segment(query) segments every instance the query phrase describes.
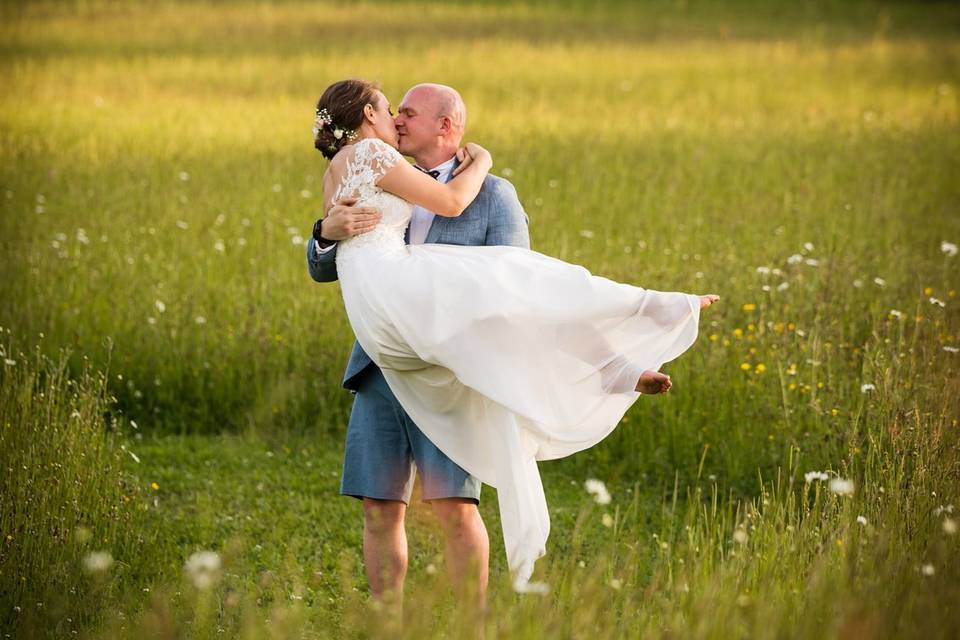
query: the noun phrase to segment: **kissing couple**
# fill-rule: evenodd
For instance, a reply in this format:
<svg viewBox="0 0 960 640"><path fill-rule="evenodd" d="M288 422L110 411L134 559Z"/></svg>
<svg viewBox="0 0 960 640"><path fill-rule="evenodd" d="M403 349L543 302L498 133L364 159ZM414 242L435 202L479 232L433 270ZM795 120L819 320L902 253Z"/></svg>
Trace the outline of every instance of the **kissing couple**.
<svg viewBox="0 0 960 640"><path fill-rule="evenodd" d="M656 291L592 275L585 268L530 250L526 216L510 182L490 174L491 153L475 143L462 144L467 111L457 91L434 83L415 86L404 96L395 117L388 100L375 83L350 78L330 85L317 102L313 144L330 162L323 179L325 217L318 221L307 247L309 274L320 283L339 280L346 312L357 339L342 384L356 393L348 429L340 493L364 500L364 559L374 598L401 594L408 559L403 521L416 469L420 469L423 501L430 501L447 535L448 569L455 581L464 580L472 563L481 605L487 582L488 540L478 509L481 482L496 488L508 565L517 592L543 591L545 584L531 582L535 561L545 554L551 519L536 462L564 457L591 447L607 436L641 394L667 393L673 382L658 369L690 348L697 338L700 310L718 300L718 296Z"/></svg>

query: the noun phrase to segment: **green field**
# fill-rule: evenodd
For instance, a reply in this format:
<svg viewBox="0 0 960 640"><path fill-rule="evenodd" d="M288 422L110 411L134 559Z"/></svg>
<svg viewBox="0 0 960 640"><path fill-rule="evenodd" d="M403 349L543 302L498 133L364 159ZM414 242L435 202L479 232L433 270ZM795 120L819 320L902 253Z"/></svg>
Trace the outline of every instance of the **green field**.
<svg viewBox="0 0 960 640"><path fill-rule="evenodd" d="M0 633L5 638L411 637L606 638L956 637L960 612L960 296L960 13L955 2L682 1L641 3L395 3L71 2L0 3L0 471ZM485 486L480 505L491 540L491 617L481 624L457 604L443 577L442 537L427 504L415 503L408 517L410 549L405 628L398 631L371 609L361 558L361 503L337 494L350 395L338 385L353 339L336 284L315 284L307 274L303 244L320 212L323 159L312 147L313 105L328 83L351 75L378 80L394 105L417 82L443 82L461 90L469 109L468 137L492 150L495 172L512 180L528 213L533 247L615 279L654 289L721 294L721 303L704 312L698 345L666 367L676 385L667 397L640 398L612 436L586 453L540 465L552 516L551 539L534 576L552 585L547 596L518 596L509 589L495 490ZM209 588L198 588L184 569L188 556L214 550L223 561ZM605 481L614 500L598 506L583 488L587 477ZM812 470L853 482L852 495L827 481L804 478Z"/></svg>

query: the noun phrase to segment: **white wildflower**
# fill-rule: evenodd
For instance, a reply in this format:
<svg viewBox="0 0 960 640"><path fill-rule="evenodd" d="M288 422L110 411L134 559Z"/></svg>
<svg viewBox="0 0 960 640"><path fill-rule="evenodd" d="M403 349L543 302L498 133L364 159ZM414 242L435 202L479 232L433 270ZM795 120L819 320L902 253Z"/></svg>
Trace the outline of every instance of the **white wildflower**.
<svg viewBox="0 0 960 640"><path fill-rule="evenodd" d="M875 389L875 385L871 383L866 383L862 384L860 389L862 393L866 393L870 391L874 391Z"/></svg>
<svg viewBox="0 0 960 640"><path fill-rule="evenodd" d="M818 471L811 471L804 474L804 478L806 483L811 483L814 481L826 481L829 479L829 475L827 473Z"/></svg>
<svg viewBox="0 0 960 640"><path fill-rule="evenodd" d="M14 366L18 363L14 360L9 358L4 358L4 362L6 366Z"/></svg>
<svg viewBox="0 0 960 640"><path fill-rule="evenodd" d="M431 563L432 564L428 564L425 570L428 575L434 575L438 572L435 565Z"/></svg>
<svg viewBox="0 0 960 640"><path fill-rule="evenodd" d="M958 246L953 243L945 241L941 241L941 251L949 257L952 257L958 254Z"/></svg>
<svg viewBox="0 0 960 640"><path fill-rule="evenodd" d="M164 313L166 309L166 306L164 302L158 299L155 302L155 306L159 313Z"/></svg>
<svg viewBox="0 0 960 640"><path fill-rule="evenodd" d="M225 250L225 244L223 240L216 240L214 244L214 249L219 252L223 253Z"/></svg>
<svg viewBox="0 0 960 640"><path fill-rule="evenodd" d="M622 580L618 578L611 579L609 584L612 589L619 591L622 587Z"/></svg>
<svg viewBox="0 0 960 640"><path fill-rule="evenodd" d="M304 244L305 240L302 236L298 235L295 235L291 237L291 241L293 245L295 245L299 246L303 244Z"/></svg>
<svg viewBox="0 0 960 640"><path fill-rule="evenodd" d="M743 528L739 528L734 531L733 535L733 539L736 543L741 544L745 544L748 540L748 534Z"/></svg>
<svg viewBox="0 0 960 640"><path fill-rule="evenodd" d="M614 522L612 517L608 513L604 513L602 517L602 524L606 527L612 527Z"/></svg>
<svg viewBox="0 0 960 640"><path fill-rule="evenodd" d="M900 320L902 320L905 318L905 314L902 312L896 309L892 309L889 311L889 315L896 318Z"/></svg>
<svg viewBox="0 0 960 640"><path fill-rule="evenodd" d="M953 519L948 517L943 520L942 526L944 533L951 536L956 534L958 529L958 523Z"/></svg>
<svg viewBox="0 0 960 640"><path fill-rule="evenodd" d="M831 480L828 485L830 490L834 493L839 495L848 496L854 494L854 483L850 480L837 477Z"/></svg>
<svg viewBox="0 0 960 640"><path fill-rule="evenodd" d="M857 525L858 524L862 526L866 526L868 525L868 521L867 520L864 516L860 515L856 518Z"/></svg>
<svg viewBox="0 0 960 640"><path fill-rule="evenodd" d="M852 284L856 288L861 288L863 285L863 281L860 279L855 279Z"/></svg>
<svg viewBox="0 0 960 640"><path fill-rule="evenodd" d="M90 242L89 238L83 228L78 228L76 233L76 237L77 241L87 246Z"/></svg>
<svg viewBox="0 0 960 640"><path fill-rule="evenodd" d="M943 513L952 513L954 508L952 504L942 505L935 508L933 512L935 516L939 516Z"/></svg>
<svg viewBox="0 0 960 640"><path fill-rule="evenodd" d="M953 346L947 345L943 347L943 350L949 353L956 353L960 352L960 348Z"/></svg>
<svg viewBox="0 0 960 640"><path fill-rule="evenodd" d="M611 500L611 497L604 483L600 480L591 478L585 481L584 485L587 492L593 495L596 502L600 504L609 504Z"/></svg>
<svg viewBox="0 0 960 640"><path fill-rule="evenodd" d="M185 182L190 180L190 176L188 172L184 171L180 171L178 175L180 180Z"/></svg>
<svg viewBox="0 0 960 640"><path fill-rule="evenodd" d="M182 220L179 220L176 222L176 226L181 229L184 230L188 229L189 226L187 222Z"/></svg>
<svg viewBox="0 0 960 640"><path fill-rule="evenodd" d="M808 266L812 266L814 267L819 266L819 261L813 258L807 258L806 257L805 262Z"/></svg>
<svg viewBox="0 0 960 640"><path fill-rule="evenodd" d="M806 252L812 252L814 249L814 245L810 242L805 242L803 246Z"/></svg>
<svg viewBox="0 0 960 640"><path fill-rule="evenodd" d="M765 275L770 273L770 268L765 266L760 266L756 268L756 272Z"/></svg>
<svg viewBox="0 0 960 640"><path fill-rule="evenodd" d="M928 563L921 566L921 573L925 576L929 577L935 575L935 569L933 565Z"/></svg>
<svg viewBox="0 0 960 640"><path fill-rule="evenodd" d="M942 308L946 306L944 301L941 300L935 297L929 297L929 302L934 305L940 306Z"/></svg>
<svg viewBox="0 0 960 640"><path fill-rule="evenodd" d="M887 285L886 281L882 278L878 277L874 277L873 282L877 285L882 287Z"/></svg>
<svg viewBox="0 0 960 640"><path fill-rule="evenodd" d="M221 566L221 558L215 551L200 551L192 554L188 559L184 566L184 570L198 589L205 590L212 586L219 578L219 573Z"/></svg>
<svg viewBox="0 0 960 640"><path fill-rule="evenodd" d="M311 191L304 189L305 190L301 190L300 194L302 198L307 199L311 198L313 196L312 195Z"/></svg>
<svg viewBox="0 0 960 640"><path fill-rule="evenodd" d="M777 286L777 290L780 291L784 291L789 288L789 282L785 281L783 282L782 282Z"/></svg>
<svg viewBox="0 0 960 640"><path fill-rule="evenodd" d="M789 265L795 265L799 264L803 262L803 256L800 254L794 254L790 256L786 260Z"/></svg>
<svg viewBox="0 0 960 640"><path fill-rule="evenodd" d="M194 318L196 324L201 325L205 324L206 323L206 319L203 315L199 315Z"/></svg>
<svg viewBox="0 0 960 640"><path fill-rule="evenodd" d="M84 569L91 574L103 573L109 569L113 563L112 555L106 551L95 551L86 555L83 560Z"/></svg>
<svg viewBox="0 0 960 640"><path fill-rule="evenodd" d="M514 583L513 587L517 593L538 595L546 595L550 593L550 588L548 584L544 582L533 582L517 579Z"/></svg>

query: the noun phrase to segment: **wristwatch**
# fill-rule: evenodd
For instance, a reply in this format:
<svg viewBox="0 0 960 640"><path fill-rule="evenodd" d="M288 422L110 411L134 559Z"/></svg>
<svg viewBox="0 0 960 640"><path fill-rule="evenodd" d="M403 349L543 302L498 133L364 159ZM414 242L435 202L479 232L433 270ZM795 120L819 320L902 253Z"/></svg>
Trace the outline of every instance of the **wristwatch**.
<svg viewBox="0 0 960 640"><path fill-rule="evenodd" d="M322 226L323 218L319 218L315 223L313 229L312 236L320 248L324 249L336 243L335 242L322 238Z"/></svg>

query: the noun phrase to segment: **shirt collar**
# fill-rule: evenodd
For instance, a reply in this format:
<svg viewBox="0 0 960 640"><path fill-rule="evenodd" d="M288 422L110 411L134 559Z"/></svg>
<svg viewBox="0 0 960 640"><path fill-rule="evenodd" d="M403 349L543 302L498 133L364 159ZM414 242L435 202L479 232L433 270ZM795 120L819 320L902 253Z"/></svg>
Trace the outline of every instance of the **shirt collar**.
<svg viewBox="0 0 960 640"><path fill-rule="evenodd" d="M456 161L456 155L447 161L442 163L441 164L431 168L426 168L425 171L439 171L439 175L438 178L443 177L448 174L452 171L455 165Z"/></svg>

